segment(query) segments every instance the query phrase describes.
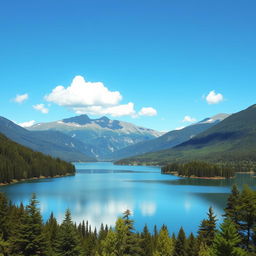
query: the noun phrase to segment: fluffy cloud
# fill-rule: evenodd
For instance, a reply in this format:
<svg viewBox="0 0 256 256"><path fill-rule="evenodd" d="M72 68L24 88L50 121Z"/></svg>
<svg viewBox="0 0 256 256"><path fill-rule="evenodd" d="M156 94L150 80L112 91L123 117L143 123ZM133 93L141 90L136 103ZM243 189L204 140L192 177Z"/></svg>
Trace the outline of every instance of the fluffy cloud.
<svg viewBox="0 0 256 256"><path fill-rule="evenodd" d="M73 110L78 114L82 114L101 115L110 115L115 117L124 116L132 116L136 113L134 109L134 103L130 102L131 103L120 105L118 105L110 107L97 106L81 107L74 107Z"/></svg>
<svg viewBox="0 0 256 256"><path fill-rule="evenodd" d="M183 122L195 122L196 120L196 119L192 117L187 115L187 116L184 117L182 121Z"/></svg>
<svg viewBox="0 0 256 256"><path fill-rule="evenodd" d="M207 96L206 95L206 100L208 104L217 104L224 100L224 98L222 94L220 93L216 93L213 89L212 92L211 90Z"/></svg>
<svg viewBox="0 0 256 256"><path fill-rule="evenodd" d="M23 94L19 95L20 94L16 95L16 97L14 99L15 102L18 103L22 103L29 98L29 95L27 94Z"/></svg>
<svg viewBox="0 0 256 256"><path fill-rule="evenodd" d="M157 112L154 108L150 107L145 107L141 108L141 109L138 114L141 116L156 116L157 114Z"/></svg>
<svg viewBox="0 0 256 256"><path fill-rule="evenodd" d="M137 117L138 116L153 116L157 114L157 111L151 107L143 108L137 114L134 107L134 103L130 102L126 104L120 104L122 97L121 93L117 91L112 91L107 88L102 82L89 82L85 80L82 76L75 76L70 86L66 87L60 85L54 88L51 93L45 96L45 100L56 104L60 106L68 107L76 113L79 114L104 115L110 115L114 117L127 116Z"/></svg>
<svg viewBox="0 0 256 256"><path fill-rule="evenodd" d="M51 93L45 96L45 98L48 102L52 102L61 106L75 107L90 106L109 106L118 104L122 98L121 94L117 91L113 92L106 88L103 83L99 82L88 82L81 76L76 76L73 80L70 86L66 88L60 85L53 89Z"/></svg>
<svg viewBox="0 0 256 256"><path fill-rule="evenodd" d="M24 122L22 123L18 123L18 125L25 128L30 127L36 123L36 121L35 120L31 120L31 121Z"/></svg>
<svg viewBox="0 0 256 256"><path fill-rule="evenodd" d="M34 109L39 111L44 114L47 114L49 111L49 109L44 106L46 105L42 104L36 104L38 105L33 105L33 107Z"/></svg>

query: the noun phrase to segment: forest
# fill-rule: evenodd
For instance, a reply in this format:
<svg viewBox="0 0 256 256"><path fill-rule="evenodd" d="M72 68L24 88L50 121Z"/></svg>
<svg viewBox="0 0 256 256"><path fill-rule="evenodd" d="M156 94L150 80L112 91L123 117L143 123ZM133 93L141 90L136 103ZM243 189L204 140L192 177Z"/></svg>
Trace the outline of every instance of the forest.
<svg viewBox="0 0 256 256"><path fill-rule="evenodd" d="M210 207L205 219L202 220L198 228L198 232L187 236L182 226L177 235L171 233L164 224L159 230L155 225L152 234L146 224L142 232L137 232L134 228L134 222L131 216L131 212L127 209L123 214L123 216L118 218L114 227L109 227L102 224L99 230L90 226L88 222L73 223L70 210L66 211L64 220L59 224L52 213L47 221L43 222L39 207L39 203L34 193L28 205L15 205L10 202L3 193L0 193L0 255L9 256L13 255L38 256L135 256L250 256L256 256L256 192L246 186L240 191L235 184L228 198L223 221L218 226L216 217L212 207Z"/></svg>
<svg viewBox="0 0 256 256"><path fill-rule="evenodd" d="M53 177L58 175L75 174L75 167L71 164L62 160L53 158L20 145L8 139L4 135L0 134L0 183L5 183L7 184L13 182L13 180L20 180L34 178L39 178L40 176L49 177Z"/></svg>
<svg viewBox="0 0 256 256"><path fill-rule="evenodd" d="M189 177L193 176L198 177L222 177L229 178L234 177L234 170L232 167L221 165L214 164L200 161L194 161L182 164L176 163L169 164L161 168L161 172L164 174L173 173L177 173L177 175L182 176Z"/></svg>

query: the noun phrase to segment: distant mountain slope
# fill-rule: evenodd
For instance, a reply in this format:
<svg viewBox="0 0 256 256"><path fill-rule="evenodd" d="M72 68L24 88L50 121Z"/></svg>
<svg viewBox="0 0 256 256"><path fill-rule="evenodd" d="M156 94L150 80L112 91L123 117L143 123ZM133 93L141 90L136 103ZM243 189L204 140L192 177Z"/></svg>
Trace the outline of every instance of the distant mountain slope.
<svg viewBox="0 0 256 256"><path fill-rule="evenodd" d="M246 109L230 116L218 124L188 141L181 144L171 149L142 155L135 157L119 161L119 163L141 164L145 163L158 164L163 164L175 161L180 161L180 162L192 160L200 160L232 162L241 161L256 161L256 104Z"/></svg>
<svg viewBox="0 0 256 256"><path fill-rule="evenodd" d="M66 162L59 159L55 159L51 157L38 152L35 152L28 148L18 144L12 141L0 133L0 183L9 183L15 180L27 179L36 177L47 176L53 177L57 175L75 174L75 167L71 164Z"/></svg>
<svg viewBox="0 0 256 256"><path fill-rule="evenodd" d="M59 131L79 140L85 144L90 148L93 155L99 159L104 159L107 155L120 149L137 143L143 141L149 140L158 137L163 134L154 130L136 126L130 123L120 121L116 120L111 120L106 117L102 117L98 119L91 119L86 115L81 115L79 116L73 117L65 119L58 121L46 123L40 123L36 124L29 128L29 130L34 131Z"/></svg>
<svg viewBox="0 0 256 256"><path fill-rule="evenodd" d="M179 144L189 140L198 134L206 130L220 122L229 116L228 114L218 114L218 115L202 120L202 121L179 130L174 130L167 133L155 139L150 140L141 142L131 146L126 147L120 150L114 152L108 156L109 159L114 160L138 155L146 153L151 152L167 149L171 148Z"/></svg>
<svg viewBox="0 0 256 256"><path fill-rule="evenodd" d="M22 145L51 156L60 158L67 161L91 161L95 160L90 151L83 143L60 132L56 131L29 131L17 125L11 121L3 117L0 117L0 132L6 136L10 139Z"/></svg>

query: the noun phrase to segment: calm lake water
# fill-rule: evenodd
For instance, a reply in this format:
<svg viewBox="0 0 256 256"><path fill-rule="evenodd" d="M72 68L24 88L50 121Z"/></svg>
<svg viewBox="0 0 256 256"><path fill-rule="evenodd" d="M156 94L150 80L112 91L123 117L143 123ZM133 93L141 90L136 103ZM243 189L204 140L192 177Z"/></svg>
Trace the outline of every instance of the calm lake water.
<svg viewBox="0 0 256 256"><path fill-rule="evenodd" d="M192 232L196 232L201 220L206 217L209 206L213 206L218 219L221 219L230 187L234 183L241 185L246 183L255 188L256 180L253 175L245 174L237 174L236 180L202 180L196 179L180 178L170 175L161 175L159 167L127 166L116 166L111 163L100 162L98 163L76 163L77 173L75 176L42 180L27 182L1 187L0 190L6 193L9 199L16 203L22 202L27 204L33 192L35 192L40 202L40 208L45 221L52 211L59 221L61 221L67 208L71 209L73 220L77 222L87 219L92 226L98 226L102 223L110 225L114 225L117 217L121 215L124 210L129 209L132 211L136 229L141 230L146 223L152 231L155 223L160 228L163 224L167 225L170 231L177 233L181 225L185 228L186 233Z"/></svg>

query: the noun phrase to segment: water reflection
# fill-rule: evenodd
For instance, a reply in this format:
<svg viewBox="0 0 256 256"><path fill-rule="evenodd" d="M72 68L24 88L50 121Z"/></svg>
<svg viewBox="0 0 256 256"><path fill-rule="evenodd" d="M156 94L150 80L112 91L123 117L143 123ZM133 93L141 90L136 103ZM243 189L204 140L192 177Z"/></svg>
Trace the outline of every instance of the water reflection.
<svg viewBox="0 0 256 256"><path fill-rule="evenodd" d="M181 178L170 175L162 175L159 168L146 166L115 166L111 163L78 163L76 165L78 170L75 176L53 179L47 179L38 181L26 182L10 186L0 187L0 191L4 191L13 202L17 204L21 202L27 204L33 192L37 194L44 220L48 218L52 211L60 223L64 219L65 209L69 208L72 213L73 220L79 222L88 220L92 227L99 227L101 223L107 224L113 226L117 218L128 208L132 211L136 229L141 231L146 223L152 232L155 223L159 228L164 224L168 226L171 232L177 232L182 224L187 233L196 231L201 220L206 217L209 206L213 206L219 220L221 220L227 197L230 191L230 187L234 182L241 186L246 183L255 188L255 177L248 174L238 174L236 178L231 180L206 180Z"/></svg>

